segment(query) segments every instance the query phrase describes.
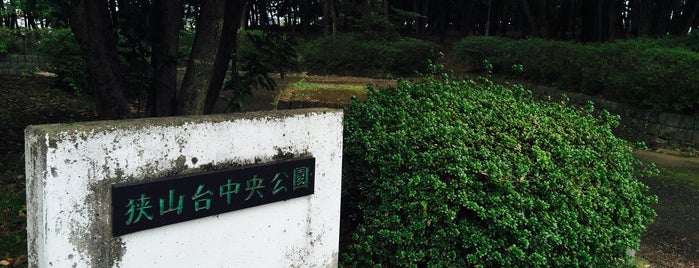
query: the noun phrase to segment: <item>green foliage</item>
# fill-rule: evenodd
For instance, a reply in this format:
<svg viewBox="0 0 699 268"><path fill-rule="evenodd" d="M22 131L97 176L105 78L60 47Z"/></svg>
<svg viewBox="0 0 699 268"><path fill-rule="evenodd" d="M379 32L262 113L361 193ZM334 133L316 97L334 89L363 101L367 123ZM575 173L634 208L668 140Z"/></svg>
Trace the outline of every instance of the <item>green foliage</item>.
<svg viewBox="0 0 699 268"><path fill-rule="evenodd" d="M190 55L196 31L192 30L181 30L179 38L178 57L178 63L181 65L186 65Z"/></svg>
<svg viewBox="0 0 699 268"><path fill-rule="evenodd" d="M42 29L34 30L23 28L14 29L4 28L0 28L0 54L31 54L36 53L38 48L46 37L50 34L50 30ZM4 49L5 53L2 53L3 47Z"/></svg>
<svg viewBox="0 0 699 268"><path fill-rule="evenodd" d="M238 110L248 103L251 96L253 87L264 88L270 90L275 90L277 84L271 76L275 71L280 73L282 79L288 71L298 71L298 57L295 48L296 44L295 40L289 37L272 33L260 31L241 31L238 35L238 48L237 53L238 67L233 74L230 80L227 81L224 89L233 91L233 98L228 106L234 110Z"/></svg>
<svg viewBox="0 0 699 268"><path fill-rule="evenodd" d="M530 92L519 86L506 87L489 82L453 81L445 74L441 79L427 78L417 82L400 81L396 87L372 91L365 102L354 102L345 115L343 182L343 221L353 233L342 262L353 267L617 267L629 260L625 253L628 248L638 248L640 236L655 215L651 207L657 198L643 194L648 188L637 180L640 162L634 159L631 144L614 136L611 129L617 125L618 117L605 113L594 117L592 107L574 108L565 104L534 101Z"/></svg>
<svg viewBox="0 0 699 268"><path fill-rule="evenodd" d="M437 49L435 45L429 42L410 38L400 38L395 41L382 41L368 40L357 34L338 34L335 38L328 36L308 41L300 45L299 50L302 63L309 72L321 74L333 74L376 77L387 75L401 75L412 74L416 71L422 71L426 69L426 59L437 60Z"/></svg>
<svg viewBox="0 0 699 268"><path fill-rule="evenodd" d="M695 52L699 52L699 30L695 30L691 32L690 32L687 37L685 41L686 46L691 50Z"/></svg>
<svg viewBox="0 0 699 268"><path fill-rule="evenodd" d="M537 39L513 40L497 37L471 37L460 40L454 47L458 59L464 62L470 70L481 70L474 67L484 59L488 59L493 65L494 72L502 72L516 75L521 73L509 67L518 64L526 67L521 74L525 78L558 86L564 89L578 91L590 94L599 94L610 99L664 111L692 113L699 110L699 71L694 67L699 65L699 54L688 50L689 45L676 38L641 38L601 44L577 44L567 42Z"/></svg>
<svg viewBox="0 0 699 268"><path fill-rule="evenodd" d="M3 191L0 191L0 259L11 257L26 256L26 221L25 190L25 185L22 167L23 167L23 161L19 161L12 154L3 154L0 158L0 183L3 187Z"/></svg>
<svg viewBox="0 0 699 268"><path fill-rule="evenodd" d="M89 85L89 78L85 61L81 55L80 49L76 41L72 32L69 28L60 28L58 29L52 29L50 33L46 35L37 49L40 53L51 57L52 64L50 70L57 75L57 86L65 90L78 94L89 94L91 91Z"/></svg>
<svg viewBox="0 0 699 268"><path fill-rule="evenodd" d="M386 17L381 14L374 12L370 12L362 17L358 21L359 27L362 32L366 38L373 40L395 40L399 38L399 34L397 30L395 25Z"/></svg>

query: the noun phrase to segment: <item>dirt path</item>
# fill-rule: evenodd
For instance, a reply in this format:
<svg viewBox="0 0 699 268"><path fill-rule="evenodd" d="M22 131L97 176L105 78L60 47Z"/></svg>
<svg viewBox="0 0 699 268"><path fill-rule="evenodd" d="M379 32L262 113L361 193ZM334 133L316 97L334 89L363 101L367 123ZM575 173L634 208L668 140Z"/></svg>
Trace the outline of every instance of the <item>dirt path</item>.
<svg viewBox="0 0 699 268"><path fill-rule="evenodd" d="M667 151L659 150L661 152L639 151L635 153L636 157L642 161L655 163L660 171L659 175L649 178L640 179L649 186L650 192L658 196L658 203L654 208L657 214L655 220L648 228L647 232L642 236L640 250L637 254L647 260L650 267L699 267L699 157L690 157L671 154Z"/></svg>
<svg viewBox="0 0 699 268"><path fill-rule="evenodd" d="M669 150L660 149L653 151L638 151L633 154L641 160L655 163L658 167L671 168L687 169L688 172L694 172L695 174L699 174L699 157L684 156Z"/></svg>

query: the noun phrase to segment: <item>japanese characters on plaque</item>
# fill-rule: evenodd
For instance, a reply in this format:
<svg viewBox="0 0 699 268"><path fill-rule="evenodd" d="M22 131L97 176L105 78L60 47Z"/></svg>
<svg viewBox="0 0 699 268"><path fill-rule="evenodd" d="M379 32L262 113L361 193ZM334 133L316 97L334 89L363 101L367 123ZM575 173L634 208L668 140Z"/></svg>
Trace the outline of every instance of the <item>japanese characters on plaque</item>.
<svg viewBox="0 0 699 268"><path fill-rule="evenodd" d="M315 158L300 158L246 166L231 169L145 182L117 184L112 185L112 231L115 236L208 216L313 194L314 192Z"/></svg>

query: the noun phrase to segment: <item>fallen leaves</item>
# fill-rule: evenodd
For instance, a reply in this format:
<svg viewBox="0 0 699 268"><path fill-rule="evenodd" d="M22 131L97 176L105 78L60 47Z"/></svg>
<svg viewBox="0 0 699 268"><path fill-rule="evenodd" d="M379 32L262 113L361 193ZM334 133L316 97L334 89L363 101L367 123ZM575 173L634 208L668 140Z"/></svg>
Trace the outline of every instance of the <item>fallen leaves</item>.
<svg viewBox="0 0 699 268"><path fill-rule="evenodd" d="M3 267L18 267L27 260L27 256L25 255L19 255L21 256L13 257L15 258L10 257L0 260L0 266Z"/></svg>

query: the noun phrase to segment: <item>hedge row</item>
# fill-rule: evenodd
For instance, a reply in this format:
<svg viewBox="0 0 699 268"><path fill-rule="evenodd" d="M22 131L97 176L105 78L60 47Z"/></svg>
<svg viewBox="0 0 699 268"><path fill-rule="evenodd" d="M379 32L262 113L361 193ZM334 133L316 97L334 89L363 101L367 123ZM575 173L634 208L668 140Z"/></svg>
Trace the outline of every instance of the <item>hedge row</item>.
<svg viewBox="0 0 699 268"><path fill-rule="evenodd" d="M357 34L339 34L334 38L330 36L322 37L308 41L302 43L297 50L301 60L301 64L310 72L320 74L333 74L374 77L390 75L410 75L417 71L424 72L428 59L435 60L437 56L437 49L435 45L429 42L411 38L402 38L395 41L384 41L368 40Z"/></svg>
<svg viewBox="0 0 699 268"><path fill-rule="evenodd" d="M656 197L644 195L647 187L637 180L632 146L611 133L619 118L603 113L599 118L592 115L592 107L572 108L562 103L539 102L532 100L531 93L518 86L510 88L486 82L439 80L430 78L420 82L399 82L398 86L370 93L366 102L354 102L345 115L343 182L343 225L353 233L342 262L350 267L618 267L628 260L627 248L638 248L640 236L655 214L650 207Z"/></svg>
<svg viewBox="0 0 699 268"><path fill-rule="evenodd" d="M643 107L648 107L663 111L691 113L699 111L699 68L699 54L688 49L683 43L669 39L650 39L646 38L623 40L610 43L592 44L584 44L537 39L515 40L497 37L470 37L460 40L454 47L458 59L464 62L471 69L481 68L484 59L492 62L495 72L514 72L511 67L515 64L523 64L525 78L556 85L564 89L593 94L600 94L607 98Z"/></svg>

